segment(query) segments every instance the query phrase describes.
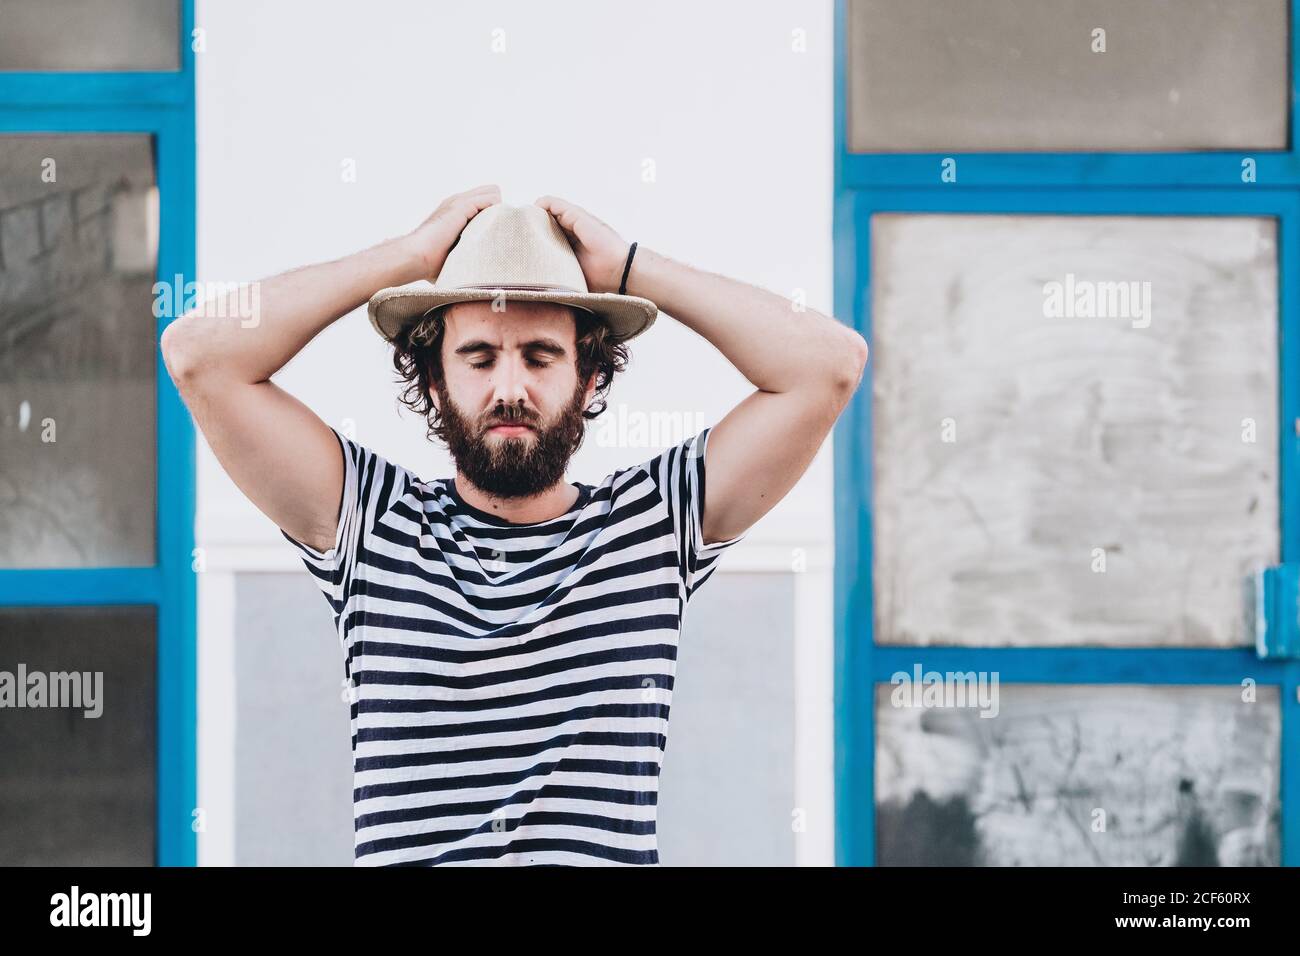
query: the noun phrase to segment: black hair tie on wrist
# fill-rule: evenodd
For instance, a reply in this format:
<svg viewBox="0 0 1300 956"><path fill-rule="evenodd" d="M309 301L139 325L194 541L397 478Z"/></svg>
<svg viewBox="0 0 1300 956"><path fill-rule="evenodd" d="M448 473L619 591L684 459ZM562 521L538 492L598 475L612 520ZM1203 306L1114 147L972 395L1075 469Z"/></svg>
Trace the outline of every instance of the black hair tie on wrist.
<svg viewBox="0 0 1300 956"><path fill-rule="evenodd" d="M626 295L626 285L637 243L634 240L631 244L623 272L618 294L621 295Z"/></svg>

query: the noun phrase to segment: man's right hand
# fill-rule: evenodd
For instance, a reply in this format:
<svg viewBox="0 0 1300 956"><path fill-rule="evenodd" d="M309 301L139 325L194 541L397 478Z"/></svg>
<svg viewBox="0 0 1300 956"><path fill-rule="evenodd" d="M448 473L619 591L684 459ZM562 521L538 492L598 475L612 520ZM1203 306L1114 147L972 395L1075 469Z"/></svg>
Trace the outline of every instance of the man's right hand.
<svg viewBox="0 0 1300 956"><path fill-rule="evenodd" d="M362 307L377 290L435 276L466 224L483 209L501 200L499 187L490 184L449 197L414 231L344 258L283 273L257 283L259 314L252 319L241 318L237 293L219 309L196 308L167 325L161 343L165 364L192 417L227 474L255 506L285 532L323 552L333 546L339 522L345 469L340 447L329 427L310 408L269 380L315 336L340 317Z"/></svg>
<svg viewBox="0 0 1300 956"><path fill-rule="evenodd" d="M422 263L423 275L431 281L439 274L450 250L470 220L483 210L502 201L500 188L496 185L483 185L473 189L450 196L439 205L432 215L406 237Z"/></svg>

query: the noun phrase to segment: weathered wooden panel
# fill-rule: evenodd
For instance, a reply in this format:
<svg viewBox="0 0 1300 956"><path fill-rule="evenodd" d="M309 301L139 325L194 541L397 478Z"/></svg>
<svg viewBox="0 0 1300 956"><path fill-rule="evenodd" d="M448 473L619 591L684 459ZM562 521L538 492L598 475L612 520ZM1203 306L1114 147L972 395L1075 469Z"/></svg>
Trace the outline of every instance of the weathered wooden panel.
<svg viewBox="0 0 1300 956"><path fill-rule="evenodd" d="M1244 702L1239 687L1063 686L1005 684L999 685L997 717L984 720L976 710L894 705L892 684L877 688L877 862L882 865L1164 866L1169 865L1280 865L1280 719L1277 686L1259 686L1255 702Z"/></svg>
<svg viewBox="0 0 1300 956"><path fill-rule="evenodd" d="M875 636L880 643L996 645L1227 645L1250 643L1246 583L1253 567L1278 560L1277 395L1277 246L1274 220L1246 218L920 215L877 215L872 222ZM1099 284L1137 282L1128 307ZM1098 290L1088 315L1087 284Z"/></svg>

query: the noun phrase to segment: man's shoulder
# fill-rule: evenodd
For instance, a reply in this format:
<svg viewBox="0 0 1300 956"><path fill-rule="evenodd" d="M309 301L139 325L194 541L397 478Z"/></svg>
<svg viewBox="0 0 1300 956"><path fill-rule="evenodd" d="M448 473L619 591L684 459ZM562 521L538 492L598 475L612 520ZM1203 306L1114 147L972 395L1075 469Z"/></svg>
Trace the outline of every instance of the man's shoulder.
<svg viewBox="0 0 1300 956"><path fill-rule="evenodd" d="M618 468L605 477L595 488L598 496L605 488L605 493L616 503L621 500L640 500L648 491L661 498L666 497L665 484L681 478L687 471L687 465L701 455L708 428L673 444L659 449L631 464Z"/></svg>
<svg viewBox="0 0 1300 956"><path fill-rule="evenodd" d="M335 436L346 458L350 459L360 475L368 473L380 473L400 478L403 484L423 484L417 473L383 454L370 445L359 440L354 436L333 426L328 426Z"/></svg>
<svg viewBox="0 0 1300 956"><path fill-rule="evenodd" d="M611 497L616 498L625 492L653 478L653 464L659 456L655 458L647 459L619 467L605 476L603 480L591 487L595 497L605 489Z"/></svg>
<svg viewBox="0 0 1300 956"><path fill-rule="evenodd" d="M618 473L637 472L644 473L657 487L665 480L685 473L688 464L703 456L705 446L710 429L706 427L700 431L687 436L673 444L661 448L639 462Z"/></svg>
<svg viewBox="0 0 1300 956"><path fill-rule="evenodd" d="M330 427L338 438L345 455L352 463L346 467L350 478L358 484L357 494L366 501L366 508L377 515L395 511L416 512L429 510L428 502L439 498L445 479L424 480L418 473L377 451L373 447Z"/></svg>

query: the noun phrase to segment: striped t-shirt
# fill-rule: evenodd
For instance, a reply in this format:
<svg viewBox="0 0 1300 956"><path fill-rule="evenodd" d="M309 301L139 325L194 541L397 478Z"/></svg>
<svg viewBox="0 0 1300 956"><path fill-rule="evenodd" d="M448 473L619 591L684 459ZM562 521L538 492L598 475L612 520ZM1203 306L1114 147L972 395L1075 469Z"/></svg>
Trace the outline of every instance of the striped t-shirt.
<svg viewBox="0 0 1300 956"><path fill-rule="evenodd" d="M334 548L322 553L281 532L299 551L333 609L351 700L356 865L581 865L658 864L656 821L658 782L666 742L680 628L687 601L712 574L719 554L745 536L705 545L701 539L707 429L637 466L617 471L595 486L575 482L579 495L569 512L548 522L515 524L467 505L449 478L426 482L335 431L344 453L345 481Z"/></svg>

